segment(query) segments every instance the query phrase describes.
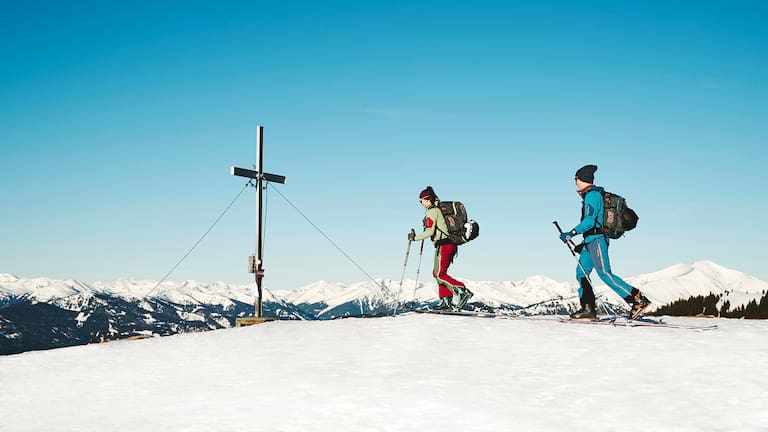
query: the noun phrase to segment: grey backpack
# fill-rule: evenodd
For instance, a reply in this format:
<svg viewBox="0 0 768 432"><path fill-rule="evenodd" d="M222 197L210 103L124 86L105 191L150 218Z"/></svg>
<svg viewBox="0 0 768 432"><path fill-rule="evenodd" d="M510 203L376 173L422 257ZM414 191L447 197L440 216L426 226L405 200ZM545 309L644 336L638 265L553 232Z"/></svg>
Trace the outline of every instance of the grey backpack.
<svg viewBox="0 0 768 432"><path fill-rule="evenodd" d="M471 219L468 220L467 213L464 205L458 201L439 201L439 207L444 216L448 230L447 234L452 243L459 245L469 242L479 236L479 224L475 221Z"/></svg>

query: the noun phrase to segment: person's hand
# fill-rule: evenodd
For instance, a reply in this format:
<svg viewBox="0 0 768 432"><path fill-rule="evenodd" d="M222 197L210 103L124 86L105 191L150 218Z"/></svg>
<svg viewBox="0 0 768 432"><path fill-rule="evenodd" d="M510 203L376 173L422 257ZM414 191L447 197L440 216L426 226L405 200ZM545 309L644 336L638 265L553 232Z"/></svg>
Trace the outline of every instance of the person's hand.
<svg viewBox="0 0 768 432"><path fill-rule="evenodd" d="M562 242L567 243L573 236L577 235L576 230L572 230L568 232L564 232L560 234L560 238Z"/></svg>
<svg viewBox="0 0 768 432"><path fill-rule="evenodd" d="M410 241L414 241L416 236L415 231L413 228L408 234L408 240Z"/></svg>

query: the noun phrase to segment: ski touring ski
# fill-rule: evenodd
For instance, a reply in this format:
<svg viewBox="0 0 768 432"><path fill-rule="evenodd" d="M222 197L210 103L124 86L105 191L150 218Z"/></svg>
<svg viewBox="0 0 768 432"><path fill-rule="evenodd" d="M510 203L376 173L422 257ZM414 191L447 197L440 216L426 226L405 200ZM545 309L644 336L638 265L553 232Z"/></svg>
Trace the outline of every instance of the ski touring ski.
<svg viewBox="0 0 768 432"><path fill-rule="evenodd" d="M646 317L631 319L620 316L606 316L595 319L578 319L560 318L558 322L574 324L597 325L604 325L620 327L652 327L671 328L697 330L705 331L706 330L712 330L718 328L717 324L703 325L692 325L669 322L662 319L657 319Z"/></svg>
<svg viewBox="0 0 768 432"><path fill-rule="evenodd" d="M509 316L490 312L475 311L463 310L446 310L424 309L408 309L403 312L410 312L426 314L436 314L441 315L462 316L473 317L490 318L505 318Z"/></svg>
<svg viewBox="0 0 768 432"><path fill-rule="evenodd" d="M516 320L528 320L588 325L599 325L619 327L649 327L682 329L704 331L718 329L718 324L708 324L702 325L678 323L667 321L663 318L654 318L643 316L633 318L623 315L606 315L593 319L573 319L559 315L515 315L484 311L458 310L441 310L421 308L404 308L399 315L412 313L470 317Z"/></svg>
<svg viewBox="0 0 768 432"><path fill-rule="evenodd" d="M553 315L548 316L526 315L518 315L502 313L498 313L485 311L457 310L445 310L423 309L408 309L403 311L404 314L410 313L442 315L449 316L473 317L493 319L514 320L533 320L540 321L557 322L557 318Z"/></svg>

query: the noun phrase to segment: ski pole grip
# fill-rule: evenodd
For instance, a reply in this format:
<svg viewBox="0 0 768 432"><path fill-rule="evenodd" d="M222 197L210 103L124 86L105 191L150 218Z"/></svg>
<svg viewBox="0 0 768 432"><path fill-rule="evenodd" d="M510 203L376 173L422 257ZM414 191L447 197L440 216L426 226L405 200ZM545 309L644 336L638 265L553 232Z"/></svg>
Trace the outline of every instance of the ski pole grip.
<svg viewBox="0 0 768 432"><path fill-rule="evenodd" d="M556 227L559 232L560 233L562 234L563 232L557 221L553 221L553 223Z"/></svg>

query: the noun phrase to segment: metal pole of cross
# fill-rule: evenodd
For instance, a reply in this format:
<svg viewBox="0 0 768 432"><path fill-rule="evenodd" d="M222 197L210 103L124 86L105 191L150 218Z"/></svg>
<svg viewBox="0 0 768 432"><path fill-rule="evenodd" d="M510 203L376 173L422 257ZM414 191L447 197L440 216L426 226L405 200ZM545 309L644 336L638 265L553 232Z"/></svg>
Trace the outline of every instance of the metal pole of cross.
<svg viewBox="0 0 768 432"><path fill-rule="evenodd" d="M257 197L256 204L256 255L249 258L249 272L255 274L255 280L257 287L257 298L254 305L255 309L255 317L260 318L263 316L262 311L262 280L264 276L263 260L262 211L263 206L262 202L263 182L271 182L284 184L286 179L284 176L273 174L263 172L263 126L257 126L257 131L256 154L257 158L255 171L236 167L231 167L231 175L249 178L256 180Z"/></svg>

